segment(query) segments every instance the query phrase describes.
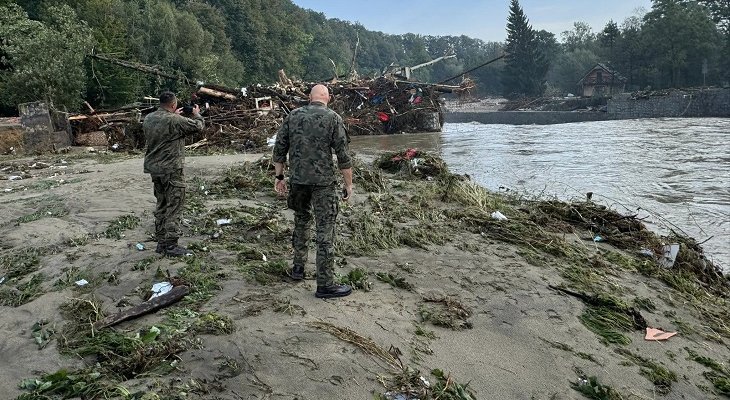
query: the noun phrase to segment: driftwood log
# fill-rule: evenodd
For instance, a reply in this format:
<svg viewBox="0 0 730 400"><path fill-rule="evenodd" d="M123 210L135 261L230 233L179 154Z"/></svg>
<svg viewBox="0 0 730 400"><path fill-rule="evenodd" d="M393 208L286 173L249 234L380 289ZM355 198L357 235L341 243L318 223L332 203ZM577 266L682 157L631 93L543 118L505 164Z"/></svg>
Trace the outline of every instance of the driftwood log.
<svg viewBox="0 0 730 400"><path fill-rule="evenodd" d="M122 322L142 316L168 306L180 300L189 293L189 287L182 285L173 288L167 293L149 300L134 307L110 316L98 321L94 325L94 329L101 329L113 326Z"/></svg>

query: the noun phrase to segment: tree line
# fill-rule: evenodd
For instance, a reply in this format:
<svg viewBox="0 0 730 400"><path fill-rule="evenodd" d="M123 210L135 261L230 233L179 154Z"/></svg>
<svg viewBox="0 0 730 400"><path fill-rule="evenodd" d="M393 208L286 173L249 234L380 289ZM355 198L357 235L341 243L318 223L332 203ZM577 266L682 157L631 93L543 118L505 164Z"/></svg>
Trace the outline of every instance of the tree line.
<svg viewBox="0 0 730 400"><path fill-rule="evenodd" d="M656 0L647 14L632 16L619 24L610 20L601 32L594 33L586 23L576 22L572 30L559 34L533 30L517 0L512 0L507 42L489 42L464 36L391 35L368 30L360 24L325 17L322 13L303 9L285 0L0 0L0 113L12 114L18 103L44 99L60 109L79 110L85 101L98 108L121 106L165 88L180 90L196 80L235 87L255 83L275 82L278 69L284 69L289 76L315 82L347 74L353 59L360 76L376 76L392 63L409 67L449 53L458 56L416 71L415 78L424 81L439 81L509 51L510 57L469 74L478 84L479 95L538 95L575 93L577 80L596 62L608 62L629 79L629 88L717 85L729 80L730 40L727 1ZM190 79L189 83L147 75L88 57L93 53L159 67Z"/></svg>
<svg viewBox="0 0 730 400"><path fill-rule="evenodd" d="M726 0L653 0L651 9L628 17L620 23L610 20L601 31L595 32L584 22L575 22L571 30L560 33L559 37L550 32L533 30L518 0L511 0L506 48L509 54L503 72L503 94L516 96L523 95L563 94L577 90L577 81L598 62L606 64L625 78L628 90L662 89L675 87L726 86L730 83L730 3Z"/></svg>

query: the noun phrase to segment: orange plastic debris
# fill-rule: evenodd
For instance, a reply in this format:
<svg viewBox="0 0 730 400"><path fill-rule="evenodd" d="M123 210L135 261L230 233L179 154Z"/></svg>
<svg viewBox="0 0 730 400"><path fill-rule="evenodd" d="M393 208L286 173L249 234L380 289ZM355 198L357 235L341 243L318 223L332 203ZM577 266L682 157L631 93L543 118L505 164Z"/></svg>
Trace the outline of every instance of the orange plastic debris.
<svg viewBox="0 0 730 400"><path fill-rule="evenodd" d="M647 327L646 332L645 340L653 341L657 341L666 340L676 335L678 332L665 332L661 330L653 328Z"/></svg>

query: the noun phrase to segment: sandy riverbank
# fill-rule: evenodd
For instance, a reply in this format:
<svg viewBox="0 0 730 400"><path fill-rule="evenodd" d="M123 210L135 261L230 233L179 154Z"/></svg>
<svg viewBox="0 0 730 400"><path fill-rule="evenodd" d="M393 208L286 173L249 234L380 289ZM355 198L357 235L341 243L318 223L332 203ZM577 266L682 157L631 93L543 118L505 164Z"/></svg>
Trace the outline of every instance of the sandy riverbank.
<svg viewBox="0 0 730 400"><path fill-rule="evenodd" d="M466 384L478 399L583 399L573 387L583 377L596 377L611 399L705 399L718 397L730 378L730 318L723 295L728 296L727 281L700 282L695 275L658 269L654 260L639 258L626 240L635 236L638 245L662 240L636 230L596 244L587 229L543 205L527 204L486 192L453 176L440 180L406 180L362 166L357 169L355 198L339 217L338 273L343 276L356 269L368 272L362 288L346 299L324 301L313 298L314 280L296 285L281 274L289 259L290 212L271 194L270 172L242 162L259 160L259 155L188 157L187 243L196 250L196 256L183 261L160 258L151 250L139 251L133 246L140 241L152 248L154 202L148 177L142 174L142 159L42 159L51 167L28 170L24 180L0 182L2 207L0 276L10 276L0 287L0 398L10 399L20 395L19 382L63 369L83 370L87 377L76 379L92 392L123 393L116 385L151 398L252 399L363 399L408 388L429 392L440 383L432 368L451 375L441 383L456 394L457 384ZM177 305L104 331L89 332L89 322L140 302L153 282L164 280L168 272L191 286L193 293ZM645 342L643 331L625 320L628 310L639 311L648 325L680 333L666 342ZM42 337L42 350L32 337L33 325L42 319L54 333ZM592 304L553 288L562 287L607 301ZM152 340L132 339L139 332L143 339L153 325L162 329ZM497 208L511 220L499 222L488 217ZM32 165L35 160L4 160L2 165ZM217 228L217 218L231 218L234 224ZM422 375L433 388L417 387ZM81 288L73 283L82 278L91 283ZM555 209L570 209L569 205L554 204ZM307 272L313 274L313 252Z"/></svg>

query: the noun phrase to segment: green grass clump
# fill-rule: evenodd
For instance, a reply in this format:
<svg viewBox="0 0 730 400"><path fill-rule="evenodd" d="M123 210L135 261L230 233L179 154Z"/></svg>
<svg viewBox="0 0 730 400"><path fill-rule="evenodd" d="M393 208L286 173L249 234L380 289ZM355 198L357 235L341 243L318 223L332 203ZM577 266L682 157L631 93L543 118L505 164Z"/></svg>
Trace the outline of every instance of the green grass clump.
<svg viewBox="0 0 730 400"><path fill-rule="evenodd" d="M185 301L189 303L198 303L207 300L213 296L213 292L220 289L220 279L216 273L218 267L197 255L194 256L185 257L185 266L178 271L179 276L183 282L190 287L191 293L185 297Z"/></svg>
<svg viewBox="0 0 730 400"><path fill-rule="evenodd" d="M658 393L665 395L671 391L672 383L677 381L677 375L673 371L669 370L662 365L658 363L635 354L626 349L619 348L615 350L618 354L622 355L632 362L640 367L640 373L655 385Z"/></svg>
<svg viewBox="0 0 730 400"><path fill-rule="evenodd" d="M730 380L727 376L723 376L713 372L707 371L703 373L703 374L707 380L709 380L714 386L718 393L728 397L730 397Z"/></svg>
<svg viewBox="0 0 730 400"><path fill-rule="evenodd" d="M29 392L20 395L16 400L42 400L54 398L86 398L90 399L101 398L130 398L129 390L120 385L116 385L104 379L101 373L92 369L85 369L71 372L62 369L54 373L45 375L38 379L26 379L21 382L20 388Z"/></svg>
<svg viewBox="0 0 730 400"><path fill-rule="evenodd" d="M405 278L400 276L396 274L396 275L388 273L379 272L375 274L378 280L387 283L396 288L404 289L409 291L414 289L414 286L408 282L407 282Z"/></svg>
<svg viewBox="0 0 730 400"><path fill-rule="evenodd" d="M19 284L15 288L4 285L0 289L0 306L4 306L17 307L27 303L39 297L42 293L41 284L45 279L42 274L39 273L32 276L27 282Z"/></svg>
<svg viewBox="0 0 730 400"><path fill-rule="evenodd" d="M651 299L642 297L636 297L633 302L634 306L637 308L652 312L656 311L657 308L656 305Z"/></svg>
<svg viewBox="0 0 730 400"><path fill-rule="evenodd" d="M588 399L597 400L624 400L623 396L611 387L601 384L595 376L592 376L588 378L582 378L578 383L572 382L571 387Z"/></svg>
<svg viewBox="0 0 730 400"><path fill-rule="evenodd" d="M371 290L372 285L368 278L370 274L365 269L361 268L355 268L346 275L339 278L339 283L349 285L354 289L369 291Z"/></svg>
<svg viewBox="0 0 730 400"><path fill-rule="evenodd" d="M35 212L21 216L15 221L19 224L33 222L45 218L59 218L68 215L68 210L63 202L64 200L53 197L41 202L40 207Z"/></svg>
<svg viewBox="0 0 730 400"><path fill-rule="evenodd" d="M158 258L157 256L150 256L138 261L132 266L131 270L136 271L146 271L151 264L155 262Z"/></svg>
<svg viewBox="0 0 730 400"><path fill-rule="evenodd" d="M688 348L685 348L689 355L689 359L690 359L700 364L710 368L716 372L726 375L730 376L730 371L725 366L711 358L704 356L702 356L692 350Z"/></svg>
<svg viewBox="0 0 730 400"><path fill-rule="evenodd" d="M428 339L435 340L437 337L434 331L425 330L422 326L416 324L416 328L414 333L418 336L420 336L424 337Z"/></svg>
<svg viewBox="0 0 730 400"><path fill-rule="evenodd" d="M442 297L424 298L425 303L420 306L418 312L422 322L430 322L435 325L455 330L471 329L473 327L472 323L468 320L472 315L471 310L456 299L451 297L446 296Z"/></svg>
<svg viewBox="0 0 730 400"><path fill-rule="evenodd" d="M588 306L581 316L579 317L584 326L602 338L602 343L607 344L617 344L626 345L631 342L630 338L620 332L627 332L633 330L633 322L629 316L612 308L599 306L599 307Z"/></svg>
<svg viewBox="0 0 730 400"><path fill-rule="evenodd" d="M13 251L0 256L0 271L5 271L4 274L0 272L0 277L4 276L7 279L21 278L38 270L40 266L40 258L47 253L43 248L29 247Z"/></svg>
<svg viewBox="0 0 730 400"><path fill-rule="evenodd" d="M226 335L235 332L236 328L232 319L228 316L220 315L214 312L211 312L200 315L194 326L196 331L202 333L218 335Z"/></svg>
<svg viewBox="0 0 730 400"><path fill-rule="evenodd" d="M132 334L112 329L95 330L92 323L99 321L104 317L101 304L95 297L83 299L73 299L61 306L62 313L68 322L64 326L58 340L59 351L63 354L80 357L95 356L98 370L110 379L121 380L131 379L147 373L163 373L170 372L174 363L173 356L189 348L191 344L188 333L165 327L160 328L154 327L146 328Z"/></svg>
<svg viewBox="0 0 730 400"><path fill-rule="evenodd" d="M280 260L244 262L241 265L242 272L255 282L262 285L269 285L287 280L289 273L289 265L286 260L280 259Z"/></svg>
<svg viewBox="0 0 730 400"><path fill-rule="evenodd" d="M436 399L453 400L476 400L476 395L468 388L469 384L461 384L455 381L451 376L446 374L441 369L435 369L430 372L437 379L433 386L432 398Z"/></svg>
<svg viewBox="0 0 730 400"><path fill-rule="evenodd" d="M685 348L689 355L689 359L694 361L711 369L713 371L707 371L703 373L706 379L712 383L719 394L720 394L730 397L730 369L724 365L711 358L700 355L689 348Z"/></svg>
<svg viewBox="0 0 730 400"><path fill-rule="evenodd" d="M125 215L119 217L111 222L107 228L104 232L104 236L109 239L122 239L124 236L123 232L127 230L133 229L137 227L140 221L140 218L134 215Z"/></svg>

